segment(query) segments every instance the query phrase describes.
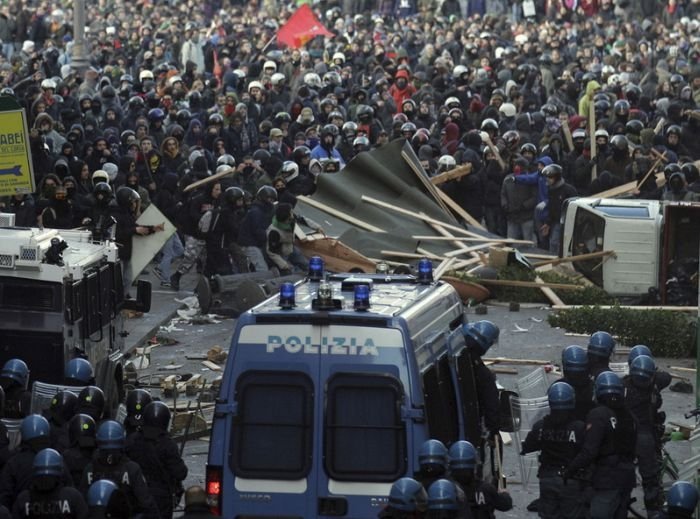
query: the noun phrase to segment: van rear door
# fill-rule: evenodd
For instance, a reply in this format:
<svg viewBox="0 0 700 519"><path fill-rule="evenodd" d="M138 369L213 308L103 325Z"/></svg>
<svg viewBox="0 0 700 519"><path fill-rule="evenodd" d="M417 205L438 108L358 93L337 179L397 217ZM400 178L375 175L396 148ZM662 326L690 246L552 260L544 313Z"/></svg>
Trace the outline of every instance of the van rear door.
<svg viewBox="0 0 700 519"><path fill-rule="evenodd" d="M314 448L317 478L317 516L355 518L376 517L380 509L386 504L391 484L408 473L410 456L408 446L413 440L412 431L408 424L412 398L403 333L398 329L363 326L345 326L332 324L322 327L320 377L322 382L316 403L316 414L319 427Z"/></svg>

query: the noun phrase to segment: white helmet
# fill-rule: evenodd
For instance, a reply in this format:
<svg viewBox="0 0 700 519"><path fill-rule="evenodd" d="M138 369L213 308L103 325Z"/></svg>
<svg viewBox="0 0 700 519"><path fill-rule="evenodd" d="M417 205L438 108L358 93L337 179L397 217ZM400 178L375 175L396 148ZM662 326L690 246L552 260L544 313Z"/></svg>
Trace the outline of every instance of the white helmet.
<svg viewBox="0 0 700 519"><path fill-rule="evenodd" d="M44 89L56 89L56 82L53 80L49 78L45 79L41 82L41 88Z"/></svg>
<svg viewBox="0 0 700 519"><path fill-rule="evenodd" d="M516 113L516 107L511 103L503 103L499 108L499 112L505 117L515 117Z"/></svg>
<svg viewBox="0 0 700 519"><path fill-rule="evenodd" d="M142 70L139 74L139 81L143 82L143 81L148 79L153 80L154 78L153 72L149 70Z"/></svg>
<svg viewBox="0 0 700 519"><path fill-rule="evenodd" d="M458 65L454 67L453 72L453 76L455 77L459 77L463 75L464 74L469 72L469 70L466 66L462 65Z"/></svg>
<svg viewBox="0 0 700 519"><path fill-rule="evenodd" d="M283 83L286 79L285 75L282 73L277 72L271 75L271 84L274 85L278 85Z"/></svg>
<svg viewBox="0 0 700 519"><path fill-rule="evenodd" d="M606 130L602 129L598 129L600 130L596 130L594 135L596 139L600 137L603 137L609 140L609 134Z"/></svg>
<svg viewBox="0 0 700 519"><path fill-rule="evenodd" d="M111 182L112 182L116 179L118 172L118 167L116 164L109 162L103 164L103 169L108 175L110 183Z"/></svg>
<svg viewBox="0 0 700 519"><path fill-rule="evenodd" d="M288 182L298 176L299 166L293 161L285 161L282 166L281 171L281 176Z"/></svg>
<svg viewBox="0 0 700 519"><path fill-rule="evenodd" d="M456 167L456 162L453 156L445 154L441 156L438 161L438 169L441 171L447 171Z"/></svg>
<svg viewBox="0 0 700 519"><path fill-rule="evenodd" d="M456 97L452 96L447 98L444 103L444 106L448 108L460 107L462 105L461 104L460 100Z"/></svg>
<svg viewBox="0 0 700 519"><path fill-rule="evenodd" d="M620 80L620 76L617 74L613 73L608 77L607 82L608 86L616 86L620 85L621 81Z"/></svg>
<svg viewBox="0 0 700 519"><path fill-rule="evenodd" d="M345 62L345 57L344 53L340 52L337 52L333 54L332 61L335 62L336 60L340 60L343 65Z"/></svg>
<svg viewBox="0 0 700 519"><path fill-rule="evenodd" d="M316 73L310 72L304 75L304 84L310 87L321 89L323 86L320 76Z"/></svg>
<svg viewBox="0 0 700 519"><path fill-rule="evenodd" d="M264 87L261 82L257 81L251 81L248 86L248 93L251 93L251 91L253 88L257 88L261 90L261 91L264 90Z"/></svg>
<svg viewBox="0 0 700 519"><path fill-rule="evenodd" d="M263 70L270 68L272 68L275 72L277 69L277 65L274 61L270 60L267 61L266 60L263 66Z"/></svg>

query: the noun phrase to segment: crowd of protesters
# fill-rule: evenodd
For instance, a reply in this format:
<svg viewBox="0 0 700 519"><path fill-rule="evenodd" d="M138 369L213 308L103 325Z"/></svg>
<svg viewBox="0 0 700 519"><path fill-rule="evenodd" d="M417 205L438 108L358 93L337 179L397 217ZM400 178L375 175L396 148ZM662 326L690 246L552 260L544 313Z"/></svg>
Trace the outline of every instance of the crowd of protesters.
<svg viewBox="0 0 700 519"><path fill-rule="evenodd" d="M118 239L159 230L135 225L134 218L152 202L177 225L179 233L167 242L156 270L164 285L178 289L180 279L206 255L205 273L231 273L277 266L282 272L297 269L303 262L293 248L296 196L314 194L316 175L338 171L355 156L399 138L408 140L430 176L469 162L472 173L444 185L445 192L496 235L537 240L540 246L558 252L562 201L572 196L595 194L631 181L639 182L630 197L692 201L700 194L699 160L700 45L699 0L537 0L400 0L319 2L312 7L334 38L316 37L298 49L278 45L275 35L297 6L275 2L131 2L101 0L86 7L87 70L75 70L71 10L48 3L17 2L1 8L0 19L2 95L13 97L26 109L37 193L6 198L2 210L16 213L16 224L66 228L89 224L104 232L116 218ZM232 168L233 175L188 191L193 182ZM666 182L658 188L650 168L664 173Z"/></svg>

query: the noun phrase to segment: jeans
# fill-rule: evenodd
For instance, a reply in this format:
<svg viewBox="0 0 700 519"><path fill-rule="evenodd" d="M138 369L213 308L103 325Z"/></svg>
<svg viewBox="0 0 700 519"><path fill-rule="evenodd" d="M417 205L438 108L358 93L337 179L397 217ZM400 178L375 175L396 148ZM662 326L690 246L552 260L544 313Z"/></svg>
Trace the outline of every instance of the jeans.
<svg viewBox="0 0 700 519"><path fill-rule="evenodd" d="M530 220L523 222L515 222L507 221L507 238L512 239L522 239L535 241L534 228L534 224L532 220Z"/></svg>
<svg viewBox="0 0 700 519"><path fill-rule="evenodd" d="M561 239L561 222L556 222L558 223L550 224L549 235L549 249L550 253L558 256L559 255Z"/></svg>
<svg viewBox="0 0 700 519"><path fill-rule="evenodd" d="M4 55L8 61L10 60L15 51L15 49L14 42L4 42L2 45L2 51Z"/></svg>
<svg viewBox="0 0 700 519"><path fill-rule="evenodd" d="M171 265L173 260L183 255L184 253L184 246L178 234L174 233L163 246L161 250L162 257L159 263L159 268L165 280L169 280L171 276Z"/></svg>
<svg viewBox="0 0 700 519"><path fill-rule="evenodd" d="M243 250L248 260L249 264L252 264L256 272L263 272L269 269L263 253L259 247L251 246L243 246Z"/></svg>

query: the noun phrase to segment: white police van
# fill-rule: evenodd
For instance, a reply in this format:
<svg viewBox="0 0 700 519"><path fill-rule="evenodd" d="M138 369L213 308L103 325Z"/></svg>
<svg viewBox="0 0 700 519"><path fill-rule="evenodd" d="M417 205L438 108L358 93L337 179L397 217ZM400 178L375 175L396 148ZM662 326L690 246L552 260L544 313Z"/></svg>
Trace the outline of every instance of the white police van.
<svg viewBox="0 0 700 519"><path fill-rule="evenodd" d="M351 274L323 276L321 258L312 258L308 279L295 285L284 284L280 293L242 315L236 325L215 411L207 468L207 491L213 512L228 518L250 519L259 518L296 519L318 517L373 518L385 504L392 482L417 471L417 451L426 439L437 438L448 444L460 439L478 441L477 408L471 362L461 330L464 319L462 303L451 285L432 281L431 264L422 261L418 276L371 274L358 278Z"/></svg>

